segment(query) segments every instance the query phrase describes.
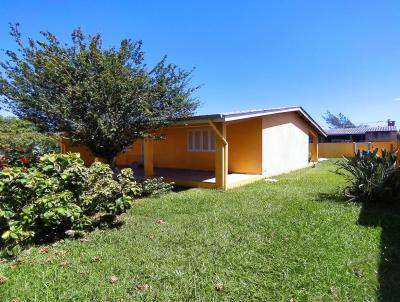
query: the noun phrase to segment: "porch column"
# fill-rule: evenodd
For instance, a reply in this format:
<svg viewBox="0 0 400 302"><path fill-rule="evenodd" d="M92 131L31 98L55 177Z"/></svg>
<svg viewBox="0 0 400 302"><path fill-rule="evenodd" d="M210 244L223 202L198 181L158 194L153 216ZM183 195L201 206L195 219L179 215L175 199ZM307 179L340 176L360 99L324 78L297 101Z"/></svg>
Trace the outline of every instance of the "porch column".
<svg viewBox="0 0 400 302"><path fill-rule="evenodd" d="M147 177L153 177L154 175L154 158L153 160L154 154L154 149L153 140L147 138L143 140L144 148L143 147L144 155L144 176Z"/></svg>
<svg viewBox="0 0 400 302"><path fill-rule="evenodd" d="M215 171L216 187L225 190L227 189L228 161L228 144L226 140L226 124L222 122L216 123L209 121L209 123L213 129L215 133L216 142L215 143Z"/></svg>
<svg viewBox="0 0 400 302"><path fill-rule="evenodd" d="M58 140L60 151L61 154L65 154L66 152L66 148L65 144L64 139L61 135L60 137L59 135Z"/></svg>
<svg viewBox="0 0 400 302"><path fill-rule="evenodd" d="M400 144L399 137L397 140L397 144L396 148L397 152L397 166L400 166Z"/></svg>
<svg viewBox="0 0 400 302"><path fill-rule="evenodd" d="M313 142L311 148L311 161L314 162L318 162L319 155L318 154L318 135L315 135L317 134L313 132L309 133L311 134Z"/></svg>

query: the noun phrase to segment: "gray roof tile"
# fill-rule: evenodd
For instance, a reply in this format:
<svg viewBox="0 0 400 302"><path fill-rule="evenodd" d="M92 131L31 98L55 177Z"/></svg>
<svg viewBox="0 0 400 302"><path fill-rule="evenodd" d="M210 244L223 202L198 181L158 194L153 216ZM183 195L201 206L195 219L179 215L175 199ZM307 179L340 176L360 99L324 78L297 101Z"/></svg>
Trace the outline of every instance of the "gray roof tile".
<svg viewBox="0 0 400 302"><path fill-rule="evenodd" d="M363 135L369 132L388 132L397 131L397 127L395 126L378 126L374 127L368 127L348 128L340 128L326 129L325 131L328 136L339 135Z"/></svg>

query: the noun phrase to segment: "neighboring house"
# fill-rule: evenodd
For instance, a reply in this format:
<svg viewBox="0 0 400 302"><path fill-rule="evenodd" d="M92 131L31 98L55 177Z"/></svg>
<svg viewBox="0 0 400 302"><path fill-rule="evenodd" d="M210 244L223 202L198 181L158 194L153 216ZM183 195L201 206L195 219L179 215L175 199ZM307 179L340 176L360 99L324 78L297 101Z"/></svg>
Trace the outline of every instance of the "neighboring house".
<svg viewBox="0 0 400 302"><path fill-rule="evenodd" d="M397 140L397 127L394 125L390 126L365 127L353 128L343 128L329 129L325 130L327 137L325 138L321 138L321 142L367 142L388 141L392 141Z"/></svg>
<svg viewBox="0 0 400 302"><path fill-rule="evenodd" d="M382 150L393 151L397 150L399 145L398 142L398 132L394 121L389 120L387 126L366 127L350 128L338 128L325 130L327 137L321 137L318 147L320 156L328 158L339 158L343 156L352 157L359 151L371 151L377 149L379 157L382 153Z"/></svg>
<svg viewBox="0 0 400 302"><path fill-rule="evenodd" d="M300 107L286 107L285 108L254 110L196 116L175 122L166 128L159 131L164 139L158 140L147 139L134 142L131 148L122 152L117 158L117 164L121 166L129 166L134 168L136 174L148 177L155 176L162 176L180 185L227 189L262 177L276 175L309 166L309 160L318 161L318 143L319 137L326 137L325 131ZM81 151L64 143L62 148L63 152L72 151ZM310 136L313 143L309 144Z"/></svg>

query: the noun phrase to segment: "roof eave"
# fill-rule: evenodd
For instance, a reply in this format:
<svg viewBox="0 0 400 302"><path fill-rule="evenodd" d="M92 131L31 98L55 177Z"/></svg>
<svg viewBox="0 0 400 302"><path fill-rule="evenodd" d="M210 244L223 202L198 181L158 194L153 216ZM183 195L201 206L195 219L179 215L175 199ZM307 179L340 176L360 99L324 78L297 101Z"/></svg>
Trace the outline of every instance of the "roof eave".
<svg viewBox="0 0 400 302"><path fill-rule="evenodd" d="M276 114L290 112L299 112L313 127L318 132L323 136L327 138L327 134L301 106L297 106L295 107L290 107L279 109L272 111L265 110L263 111L261 110L257 112L245 113L238 113L225 115L223 116L225 121L231 121L243 119Z"/></svg>
<svg viewBox="0 0 400 302"><path fill-rule="evenodd" d="M289 107L273 109L253 111L254 112L242 112L227 114L218 114L195 116L181 119L174 121L174 124L184 125L201 124L208 123L209 120L216 122L226 122L244 119L276 114L290 112L298 112L318 133L324 137L328 137L326 133L312 118L301 106L297 106L293 107Z"/></svg>

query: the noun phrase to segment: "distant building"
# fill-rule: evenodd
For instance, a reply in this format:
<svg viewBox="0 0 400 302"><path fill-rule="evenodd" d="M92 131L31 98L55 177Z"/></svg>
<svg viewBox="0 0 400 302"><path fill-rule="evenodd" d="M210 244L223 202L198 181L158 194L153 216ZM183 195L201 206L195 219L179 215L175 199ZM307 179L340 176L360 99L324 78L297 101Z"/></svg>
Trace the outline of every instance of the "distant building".
<svg viewBox="0 0 400 302"><path fill-rule="evenodd" d="M398 131L394 121L388 121L388 126L367 127L351 128L341 128L329 129L325 130L327 137L321 137L321 142L365 142L388 141L392 141L397 140L397 135Z"/></svg>

